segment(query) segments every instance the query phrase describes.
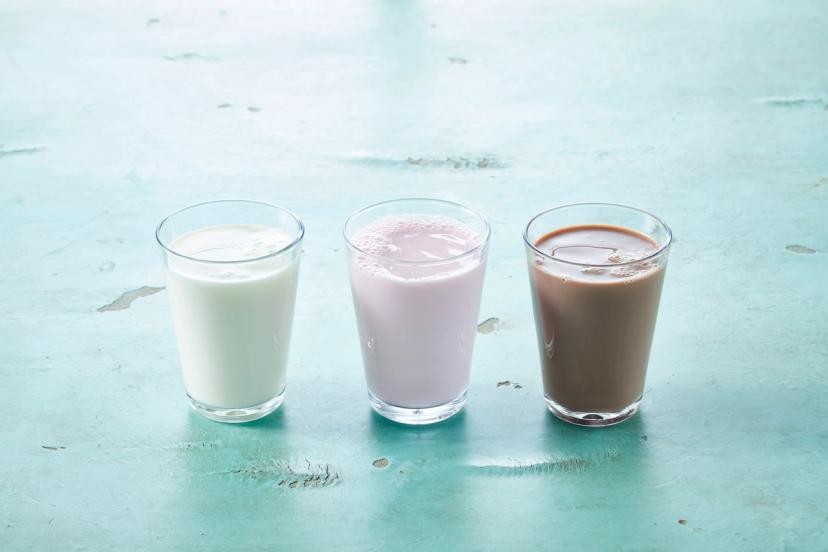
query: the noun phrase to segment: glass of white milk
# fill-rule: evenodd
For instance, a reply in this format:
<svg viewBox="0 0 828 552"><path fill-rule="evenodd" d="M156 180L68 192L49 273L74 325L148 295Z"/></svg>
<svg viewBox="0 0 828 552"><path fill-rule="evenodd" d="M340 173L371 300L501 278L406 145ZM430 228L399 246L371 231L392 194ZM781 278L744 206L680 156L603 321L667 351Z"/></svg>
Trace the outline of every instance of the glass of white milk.
<svg viewBox="0 0 828 552"><path fill-rule="evenodd" d="M163 251L167 286L185 386L192 407L207 418L224 422L246 422L266 416L280 406L284 398L288 355L293 318L304 226L297 216L282 207L253 200L217 200L189 206L165 218L157 227L156 238Z"/></svg>

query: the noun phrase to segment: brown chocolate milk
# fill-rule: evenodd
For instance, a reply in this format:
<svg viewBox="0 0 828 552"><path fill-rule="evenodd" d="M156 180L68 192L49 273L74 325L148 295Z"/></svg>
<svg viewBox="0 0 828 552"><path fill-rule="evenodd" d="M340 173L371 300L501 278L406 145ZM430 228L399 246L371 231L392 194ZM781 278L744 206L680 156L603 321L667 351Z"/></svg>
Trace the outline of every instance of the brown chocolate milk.
<svg viewBox="0 0 828 552"><path fill-rule="evenodd" d="M645 235L630 229L606 225L586 225L562 228L536 239L535 247L552 258L581 265L555 261L536 254L530 266L534 307L542 365L544 388L547 397L564 408L578 412L611 413L625 409L639 399L642 393L665 270L664 265L652 260L643 260L657 251L657 244Z"/></svg>

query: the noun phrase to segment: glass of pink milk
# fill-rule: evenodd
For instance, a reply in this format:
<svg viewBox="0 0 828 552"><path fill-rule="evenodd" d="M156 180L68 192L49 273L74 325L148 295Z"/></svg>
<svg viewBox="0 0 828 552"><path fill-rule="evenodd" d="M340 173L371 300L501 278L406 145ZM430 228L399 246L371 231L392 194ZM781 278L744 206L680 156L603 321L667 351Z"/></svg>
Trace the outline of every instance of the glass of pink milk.
<svg viewBox="0 0 828 552"><path fill-rule="evenodd" d="M348 219L343 230L348 249L350 279L359 333L370 404L381 416L405 424L431 424L447 418L463 409L466 398L490 233L489 224L482 216L459 204L442 200L414 198L385 201L359 210Z"/></svg>

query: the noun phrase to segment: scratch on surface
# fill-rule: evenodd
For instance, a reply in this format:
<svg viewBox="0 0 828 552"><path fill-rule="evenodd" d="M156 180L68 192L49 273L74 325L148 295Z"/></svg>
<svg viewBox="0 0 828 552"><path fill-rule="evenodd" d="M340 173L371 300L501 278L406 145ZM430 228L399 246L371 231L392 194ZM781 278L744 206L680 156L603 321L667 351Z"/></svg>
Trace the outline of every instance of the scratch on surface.
<svg viewBox="0 0 828 552"><path fill-rule="evenodd" d="M256 113L261 111L261 108L254 106L248 106L247 109L250 112Z"/></svg>
<svg viewBox="0 0 828 552"><path fill-rule="evenodd" d="M503 380L505 381L500 381L496 384L498 388L503 387L511 387L515 389L522 389L523 387L522 385L517 382L513 382L509 380Z"/></svg>
<svg viewBox="0 0 828 552"><path fill-rule="evenodd" d="M799 254L814 254L818 252L814 249L801 245L796 244L794 245L787 245L786 250Z"/></svg>
<svg viewBox="0 0 828 552"><path fill-rule="evenodd" d="M45 150L45 147L39 146L21 148L5 149L3 145L0 145L0 159L7 156L20 155L32 154L41 152Z"/></svg>
<svg viewBox="0 0 828 552"><path fill-rule="evenodd" d="M590 467L613 460L618 457L617 451L611 449L590 457L543 458L529 461L508 458L504 461L495 461L471 465L475 473L500 477L535 475L542 475L550 473L579 473Z"/></svg>
<svg viewBox="0 0 828 552"><path fill-rule="evenodd" d="M828 183L828 177L824 177L822 178L813 185L815 186L813 187L818 188Z"/></svg>
<svg viewBox="0 0 828 552"><path fill-rule="evenodd" d="M795 107L809 105L822 105L824 101L822 98L810 97L773 97L769 98L760 98L755 101L767 105L779 107Z"/></svg>
<svg viewBox="0 0 828 552"><path fill-rule="evenodd" d="M455 64L459 64L464 65L468 63L468 60L462 57L454 56L450 56L447 58L450 63Z"/></svg>
<svg viewBox="0 0 828 552"><path fill-rule="evenodd" d="M293 489L301 488L327 487L337 484L340 480L340 474L334 470L329 463L313 463L306 459L300 468L287 461L270 459L247 467L230 470L230 474L240 474L257 481L274 483L276 487Z"/></svg>
<svg viewBox="0 0 828 552"><path fill-rule="evenodd" d="M52 451L64 450L67 448L64 446L57 446L41 445L41 448Z"/></svg>
<svg viewBox="0 0 828 552"><path fill-rule="evenodd" d="M125 310L129 308L133 301L139 298L149 296L157 293L163 290L165 287L142 286L140 288L129 290L121 294L117 299L110 303L102 306L97 309L98 312L103 312Z"/></svg>
<svg viewBox="0 0 828 552"><path fill-rule="evenodd" d="M500 319L496 317L491 317L481 322L477 327L477 331L482 334L489 334L495 331L498 327L500 323Z"/></svg>
<svg viewBox="0 0 828 552"><path fill-rule="evenodd" d="M213 56L207 55L195 52L187 52L179 54L163 56L165 60L172 61L185 61L189 60L204 61L216 61L220 58Z"/></svg>
<svg viewBox="0 0 828 552"><path fill-rule="evenodd" d="M224 103L217 105L217 108L220 109L224 109L232 107L232 104L230 103Z"/></svg>
<svg viewBox="0 0 828 552"><path fill-rule="evenodd" d="M161 18L152 17L154 18L149 18L146 22L146 26L149 27L153 25L161 22Z"/></svg>

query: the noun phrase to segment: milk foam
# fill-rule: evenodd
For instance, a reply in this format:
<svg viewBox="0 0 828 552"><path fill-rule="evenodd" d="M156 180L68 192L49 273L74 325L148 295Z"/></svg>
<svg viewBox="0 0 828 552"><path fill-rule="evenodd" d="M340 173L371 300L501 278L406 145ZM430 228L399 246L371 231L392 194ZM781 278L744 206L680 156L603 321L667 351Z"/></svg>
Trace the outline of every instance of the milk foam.
<svg viewBox="0 0 828 552"><path fill-rule="evenodd" d="M374 275L415 280L439 278L479 263L479 257L471 254L469 259L454 259L478 247L482 239L480 235L461 222L444 216L422 215L386 216L368 225L353 235L350 241L359 250L367 255L355 251L354 256L362 269ZM412 265L408 263L424 263L424 265ZM439 261L453 259L445 264ZM436 263L425 268L431 262Z"/></svg>

